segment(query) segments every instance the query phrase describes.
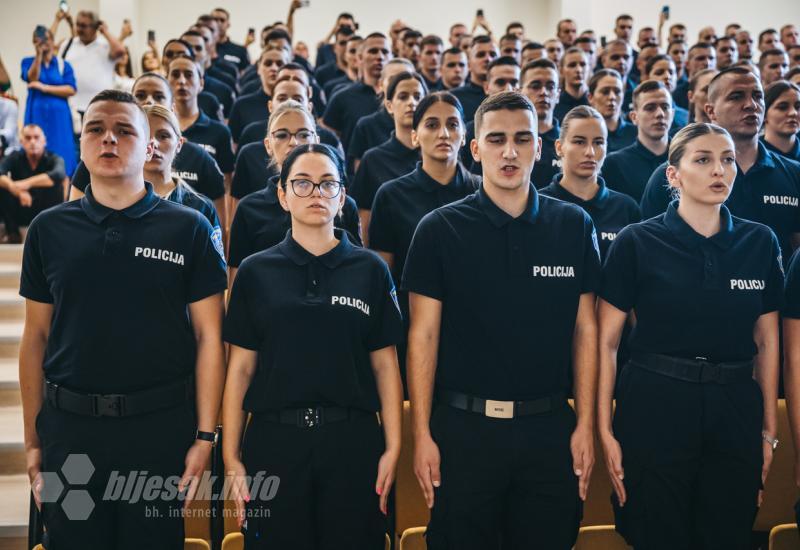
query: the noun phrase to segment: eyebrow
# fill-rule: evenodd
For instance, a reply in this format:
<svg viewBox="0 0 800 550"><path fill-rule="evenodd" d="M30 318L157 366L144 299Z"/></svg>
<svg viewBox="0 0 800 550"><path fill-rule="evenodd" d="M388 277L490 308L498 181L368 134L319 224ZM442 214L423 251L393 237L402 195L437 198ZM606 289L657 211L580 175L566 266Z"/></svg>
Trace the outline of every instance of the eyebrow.
<svg viewBox="0 0 800 550"><path fill-rule="evenodd" d="M514 137L529 136L533 136L533 131L519 131L514 134ZM486 135L487 138L494 137L505 137L507 133L501 132L491 132Z"/></svg>
<svg viewBox="0 0 800 550"><path fill-rule="evenodd" d="M710 154L714 152L713 151L707 150L698 150L694 152L697 153ZM731 149L728 149L723 151L723 154L728 153L733 153L735 152Z"/></svg>

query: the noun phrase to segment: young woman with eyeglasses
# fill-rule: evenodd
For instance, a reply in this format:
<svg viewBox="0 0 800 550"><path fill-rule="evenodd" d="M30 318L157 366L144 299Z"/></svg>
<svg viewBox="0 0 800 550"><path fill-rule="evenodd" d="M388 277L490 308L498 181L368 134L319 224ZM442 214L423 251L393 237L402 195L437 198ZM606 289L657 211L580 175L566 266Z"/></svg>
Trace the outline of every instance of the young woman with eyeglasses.
<svg viewBox="0 0 800 550"><path fill-rule="evenodd" d="M263 190L248 195L238 203L230 231L229 256L228 264L231 282L241 262L250 255L273 246L282 241L291 225L291 216L280 206L278 198L278 188L279 176L273 176ZM279 173L284 161L295 146L319 143L315 122L312 115L297 102L290 99L279 106L270 117L268 130L264 143L268 153ZM357 207L354 201L345 195L334 219L334 225L348 232L349 241L360 246L361 236Z"/></svg>
<svg viewBox="0 0 800 550"><path fill-rule="evenodd" d="M223 416L225 435L223 450L226 470L245 540L245 548L353 548L373 550L383 549L388 499L399 454L401 435L402 392L395 345L401 337L402 325L394 286L387 265L373 252L353 245L345 232L333 224L338 212L345 204L343 161L332 148L314 142L296 146L284 160L275 190L280 207L291 215L291 229L279 244L249 257L241 264L232 292L223 335L230 347Z"/></svg>

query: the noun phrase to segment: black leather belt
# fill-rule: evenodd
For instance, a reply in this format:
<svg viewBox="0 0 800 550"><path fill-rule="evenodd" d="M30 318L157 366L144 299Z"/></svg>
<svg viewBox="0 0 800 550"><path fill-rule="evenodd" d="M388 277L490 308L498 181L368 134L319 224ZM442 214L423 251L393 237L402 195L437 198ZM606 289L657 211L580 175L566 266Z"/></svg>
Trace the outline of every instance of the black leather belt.
<svg viewBox="0 0 800 550"><path fill-rule="evenodd" d="M301 428L309 428L318 427L323 425L376 414L376 413L358 409L334 406L329 407L291 408L283 409L279 411L271 411L254 413L259 418L271 422L295 426Z"/></svg>
<svg viewBox="0 0 800 550"><path fill-rule="evenodd" d="M440 389L435 392L437 401L455 408L484 415L488 417L507 419L523 416L546 414L566 404L566 394L560 393L529 401L502 401L490 400L472 396L455 391Z"/></svg>
<svg viewBox="0 0 800 550"><path fill-rule="evenodd" d="M102 416L121 417L139 415L176 406L194 399L195 389L193 376L179 382L127 394L88 394L76 392L63 387L49 381L45 381L45 397L50 405L57 409L77 414L98 417Z"/></svg>
<svg viewBox="0 0 800 550"><path fill-rule="evenodd" d="M638 368L680 380L701 384L708 383L727 384L742 381L753 378L753 361L713 363L703 358L687 359L657 354L633 353L630 360L629 364Z"/></svg>

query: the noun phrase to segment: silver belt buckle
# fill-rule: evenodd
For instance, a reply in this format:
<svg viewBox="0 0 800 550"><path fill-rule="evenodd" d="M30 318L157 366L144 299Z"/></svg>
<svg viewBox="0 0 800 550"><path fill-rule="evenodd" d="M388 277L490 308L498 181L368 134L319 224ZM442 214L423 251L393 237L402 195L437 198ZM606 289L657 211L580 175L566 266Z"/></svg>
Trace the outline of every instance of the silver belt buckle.
<svg viewBox="0 0 800 550"><path fill-rule="evenodd" d="M502 401L486 400L485 405L485 416L493 418L504 419L510 419L514 417L514 401Z"/></svg>

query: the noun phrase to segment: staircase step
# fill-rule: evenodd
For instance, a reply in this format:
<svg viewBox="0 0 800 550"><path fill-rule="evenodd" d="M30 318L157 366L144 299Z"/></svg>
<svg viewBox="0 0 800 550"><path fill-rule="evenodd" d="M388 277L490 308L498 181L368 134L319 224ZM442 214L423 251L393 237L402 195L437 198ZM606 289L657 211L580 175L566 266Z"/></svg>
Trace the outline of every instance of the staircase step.
<svg viewBox="0 0 800 550"><path fill-rule="evenodd" d="M18 356L20 342L24 325L23 321L0 320L0 358L12 358L16 359Z"/></svg>
<svg viewBox="0 0 800 550"><path fill-rule="evenodd" d="M19 289L21 270L21 263L17 262L0 262L0 288L13 288L15 291Z"/></svg>
<svg viewBox="0 0 800 550"><path fill-rule="evenodd" d="M0 407L11 405L18 405L20 402L20 396L18 366L18 360L15 358L0 358Z"/></svg>
<svg viewBox="0 0 800 550"><path fill-rule="evenodd" d="M26 472L24 441L23 415L21 404L5 406L0 406L0 475L13 474L21 474ZM4 500L0 496L0 501Z"/></svg>
<svg viewBox="0 0 800 550"><path fill-rule="evenodd" d="M25 312L25 299L20 296L17 289L5 288L0 287L0 320L24 320Z"/></svg>
<svg viewBox="0 0 800 550"><path fill-rule="evenodd" d="M15 263L18 265L20 265L22 261L22 257L23 245L9 245L5 244L0 246L0 262L6 262Z"/></svg>
<svg viewBox="0 0 800 550"><path fill-rule="evenodd" d="M0 538L21 537L27 537L29 506L30 484L26 474L15 474L13 475L0 475L0 513Z"/></svg>

